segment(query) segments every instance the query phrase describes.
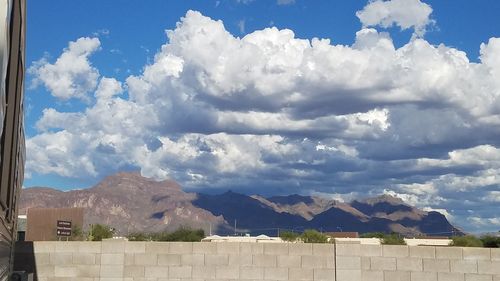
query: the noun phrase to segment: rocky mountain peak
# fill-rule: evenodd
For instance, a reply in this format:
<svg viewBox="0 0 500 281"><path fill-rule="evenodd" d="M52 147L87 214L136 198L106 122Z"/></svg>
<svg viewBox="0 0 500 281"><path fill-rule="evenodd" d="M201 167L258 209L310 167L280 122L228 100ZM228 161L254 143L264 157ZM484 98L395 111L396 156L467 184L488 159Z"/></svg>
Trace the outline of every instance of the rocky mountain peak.
<svg viewBox="0 0 500 281"><path fill-rule="evenodd" d="M167 191L182 192L181 187L175 181L169 180L157 181L153 179L144 177L137 171L133 172L122 172L106 177L99 183L90 190L113 192L120 190L124 192L132 192L130 193L144 192L148 194L151 193L157 193L163 191Z"/></svg>
<svg viewBox="0 0 500 281"><path fill-rule="evenodd" d="M293 205L301 203L308 204L310 204L314 202L313 198L309 196L304 196L296 194L291 194L293 195L283 196L277 196L269 197L268 200L275 203L285 205Z"/></svg>
<svg viewBox="0 0 500 281"><path fill-rule="evenodd" d="M392 205L407 205L401 198L387 194L383 194L372 198L369 198L359 201L373 206L374 205L381 203L388 203Z"/></svg>
<svg viewBox="0 0 500 281"><path fill-rule="evenodd" d="M181 226L209 229L216 233L225 234L234 232L233 225L237 222L238 230L254 234L275 234L263 230L320 228L326 231L337 231L338 227L346 231L358 231L362 232L381 231L387 232L396 231L410 235L418 235L422 233L451 233L455 228L440 214L428 213L406 204L401 199L388 195L345 203L322 197L297 195L265 197L255 195L250 196L232 191L216 195L184 192L178 184L171 180L159 181L143 177L137 172L122 172L105 178L92 188L64 192L48 188L27 188L22 190L19 209L21 214L30 208L49 207L59 208L66 207L85 207L86 223L102 223L115 227L121 235L136 231L144 231L151 232L176 229Z"/></svg>

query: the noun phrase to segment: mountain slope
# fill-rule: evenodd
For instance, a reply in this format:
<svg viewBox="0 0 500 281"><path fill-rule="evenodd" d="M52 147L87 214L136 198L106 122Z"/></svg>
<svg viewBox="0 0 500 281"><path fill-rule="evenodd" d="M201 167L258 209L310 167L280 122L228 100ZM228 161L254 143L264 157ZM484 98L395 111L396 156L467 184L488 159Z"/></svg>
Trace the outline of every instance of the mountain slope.
<svg viewBox="0 0 500 281"><path fill-rule="evenodd" d="M271 208L257 200L251 197L245 195L232 192L227 192L220 195L209 195L199 194L196 200L192 201L194 205L209 211L215 215L222 215L230 224L236 220L237 224L237 228L259 229L270 228L293 228L294 226L306 224L306 220L300 216L295 215L288 213L280 213L275 211Z"/></svg>
<svg viewBox="0 0 500 281"><path fill-rule="evenodd" d="M423 233L436 236L445 236L454 233L461 233L461 231L450 224L444 215L434 211L428 212L416 208L404 203L401 199L388 195L384 195L359 201L355 200L350 205L370 217L379 219L392 221L393 223L389 230L406 234L411 234L417 231Z"/></svg>
<svg viewBox="0 0 500 281"><path fill-rule="evenodd" d="M178 184L172 181L157 182L143 177L136 173L119 173L104 179L95 186L84 190L62 191L46 188L28 188L22 190L20 204L20 214L26 213L26 209L40 207L84 207L86 223L103 223L113 226L121 234L139 231L151 232L176 229L181 226L210 229L220 234L228 234L234 232L234 221L239 232L276 234L277 229L302 230L308 228L320 229L324 231L350 231L367 232L378 231L387 232L396 231L410 236L425 233L436 235L448 235L452 232L459 233L440 213L423 211L408 205L399 199L386 195L353 202L349 204L321 197L299 195L264 197L256 195L250 196L233 192L228 192L217 195L210 195L184 192Z"/></svg>
<svg viewBox="0 0 500 281"><path fill-rule="evenodd" d="M349 205L345 203L325 198L314 196L303 196L295 194L287 196L274 196L269 198L265 198L255 195L252 197L260 201L264 204L272 208L277 212L286 212L292 214L299 215L308 220L312 220L315 216L324 212L332 208L336 208L352 214L362 220L367 218L367 216Z"/></svg>
<svg viewBox="0 0 500 281"><path fill-rule="evenodd" d="M193 206L191 202L196 198L196 194L183 192L178 184L172 181L165 181L157 182L143 177L136 173L120 173L108 177L95 186L89 189L68 191L64 192L46 188L30 188L22 190L20 205L20 213L26 213L27 208L42 207L85 207L85 223L102 223L110 225L117 229L119 233L124 234L136 231L152 231L173 230L182 225L208 229L211 223L214 227L224 224L223 218L215 216L210 212Z"/></svg>

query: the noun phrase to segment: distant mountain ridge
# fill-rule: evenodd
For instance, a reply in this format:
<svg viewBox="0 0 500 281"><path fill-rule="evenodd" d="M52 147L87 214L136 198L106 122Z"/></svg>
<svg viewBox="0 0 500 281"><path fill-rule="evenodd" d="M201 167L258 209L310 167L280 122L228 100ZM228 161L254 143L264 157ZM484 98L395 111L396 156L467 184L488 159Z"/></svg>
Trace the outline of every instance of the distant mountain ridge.
<svg viewBox="0 0 500 281"><path fill-rule="evenodd" d="M309 228L313 228L324 231L399 232L409 236L427 234L445 236L452 233L461 233L458 229L451 225L443 215L437 212L427 212L408 205L398 198L386 195L346 203L321 197L296 195L265 197L257 195L249 196L230 191L216 195L184 192L178 184L169 180L157 182L143 177L138 173L118 173L104 179L93 187L81 190L61 191L44 187L27 188L22 190L20 202L20 214L26 213L27 209L41 207L84 207L86 223L103 223L113 226L121 234L141 231L154 232L166 230L170 231L182 226L201 228L221 234L234 233L234 223L238 232L276 234L278 229L284 229L300 231Z"/></svg>

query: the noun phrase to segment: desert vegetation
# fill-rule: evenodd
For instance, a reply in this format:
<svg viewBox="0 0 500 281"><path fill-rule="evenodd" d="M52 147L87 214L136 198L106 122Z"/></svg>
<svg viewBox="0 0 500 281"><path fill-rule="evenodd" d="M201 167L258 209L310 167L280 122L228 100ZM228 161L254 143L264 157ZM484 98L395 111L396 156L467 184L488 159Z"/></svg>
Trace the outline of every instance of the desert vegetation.
<svg viewBox="0 0 500 281"><path fill-rule="evenodd" d="M406 245L406 242L404 241L404 237L398 233L393 232L393 233L388 234L380 232L372 232L368 233L360 234L360 238L379 238L382 244L389 245Z"/></svg>
<svg viewBox="0 0 500 281"><path fill-rule="evenodd" d="M285 231L280 233L280 238L285 241L290 242L303 241L301 242L308 243L328 243L328 236L327 236L316 230L311 229L307 229L309 230L306 230L301 234L294 232L289 231Z"/></svg>
<svg viewBox="0 0 500 281"><path fill-rule="evenodd" d="M109 226L101 224L93 224L90 229L87 235L87 240L90 241L102 241L103 239L112 238L113 236L113 228Z"/></svg>
<svg viewBox="0 0 500 281"><path fill-rule="evenodd" d="M485 235L478 238L478 237L471 235L467 235L463 236L458 236L452 237L452 241L451 246L470 247L475 247L496 248L500 248L500 237L497 237L489 235Z"/></svg>
<svg viewBox="0 0 500 281"><path fill-rule="evenodd" d="M131 241L171 241L194 242L199 242L205 237L205 233L203 229L193 229L186 227L182 227L172 232L165 232L147 233L141 232L133 233L126 236Z"/></svg>

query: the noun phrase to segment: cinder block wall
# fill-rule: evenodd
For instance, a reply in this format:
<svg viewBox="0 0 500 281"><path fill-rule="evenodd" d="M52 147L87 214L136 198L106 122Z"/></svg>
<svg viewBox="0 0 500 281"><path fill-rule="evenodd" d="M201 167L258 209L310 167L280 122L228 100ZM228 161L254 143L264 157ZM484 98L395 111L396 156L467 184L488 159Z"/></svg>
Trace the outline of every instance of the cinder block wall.
<svg viewBox="0 0 500 281"><path fill-rule="evenodd" d="M336 264L338 281L352 281L356 280L369 281L479 281L500 281L500 249L474 248L448 247L418 246L370 245L336 244Z"/></svg>
<svg viewBox="0 0 500 281"><path fill-rule="evenodd" d="M135 242L115 241L99 242L36 242L32 244L22 243L18 244L16 250L16 265L27 268L31 265L40 281L107 281L124 280L131 281L198 280L296 280L383 281L500 281L500 249L445 247L419 246L362 245L358 244L312 244L234 243Z"/></svg>
<svg viewBox="0 0 500 281"><path fill-rule="evenodd" d="M140 281L189 280L335 280L334 244L247 243L224 243L146 242L104 241L102 242L34 242L32 249L18 245L16 255L18 265L21 258L29 262L30 250L34 258L35 269L38 280L49 281L84 281L113 281L117 280Z"/></svg>

